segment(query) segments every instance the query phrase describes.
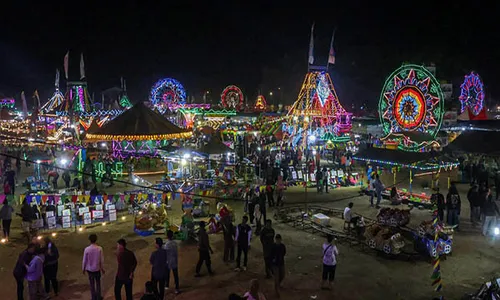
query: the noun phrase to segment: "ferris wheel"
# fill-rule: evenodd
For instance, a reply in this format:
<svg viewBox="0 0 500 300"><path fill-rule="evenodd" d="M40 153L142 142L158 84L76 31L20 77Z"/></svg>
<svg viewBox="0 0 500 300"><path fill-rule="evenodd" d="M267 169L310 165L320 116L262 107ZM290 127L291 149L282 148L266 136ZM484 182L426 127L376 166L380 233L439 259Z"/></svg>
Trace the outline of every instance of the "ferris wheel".
<svg viewBox="0 0 500 300"><path fill-rule="evenodd" d="M186 93L182 84L178 81L174 79L170 78L166 78L158 81L155 84L151 89L150 100L154 107L160 111L165 111L170 105L177 104L184 104L186 99Z"/></svg>
<svg viewBox="0 0 500 300"><path fill-rule="evenodd" d="M244 98L241 89L234 85L228 85L223 91L221 95L221 103L224 108L240 110L243 106Z"/></svg>
<svg viewBox="0 0 500 300"><path fill-rule="evenodd" d="M485 95L484 90L483 84L478 74L472 72L468 75L466 75L464 81L461 86L461 93L459 97L461 104L461 113L463 113L467 107L472 113L477 117L483 108Z"/></svg>
<svg viewBox="0 0 500 300"><path fill-rule="evenodd" d="M443 118L444 108L443 94L438 81L426 68L416 65L403 65L391 74L388 78L383 88L379 102L379 114L383 130L386 135L393 134L399 134L407 132L419 132L427 134L435 138L441 126ZM415 150L419 149L420 143L408 141L402 147L406 150Z"/></svg>

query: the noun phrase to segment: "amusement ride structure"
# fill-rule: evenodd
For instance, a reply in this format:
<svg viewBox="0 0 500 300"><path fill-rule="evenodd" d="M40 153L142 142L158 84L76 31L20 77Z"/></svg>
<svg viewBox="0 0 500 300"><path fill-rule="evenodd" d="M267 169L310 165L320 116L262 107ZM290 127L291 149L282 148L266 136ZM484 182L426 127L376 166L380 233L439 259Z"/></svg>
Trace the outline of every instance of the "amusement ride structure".
<svg viewBox="0 0 500 300"><path fill-rule="evenodd" d="M465 76L464 81L461 85L461 92L459 98L461 105L461 113L465 119L472 120L487 120L487 115L486 110L484 105L484 101L485 95L483 83L481 79L477 73L471 72L470 74Z"/></svg>
<svg viewBox="0 0 500 300"><path fill-rule="evenodd" d="M223 108L228 109L233 109L239 111L243 109L244 103L244 97L242 92L240 88L235 85L229 85L222 91L221 96L221 104Z"/></svg>
<svg viewBox="0 0 500 300"><path fill-rule="evenodd" d="M406 64L394 71L387 79L382 90L379 102L379 115L383 131L385 135L382 139L387 144L391 144L401 150L410 151L424 151L431 147L438 147L439 143L435 139L441 126L443 120L444 108L443 94L439 83L435 77L424 67L410 64Z"/></svg>
<svg viewBox="0 0 500 300"><path fill-rule="evenodd" d="M313 66L314 58L312 55L313 43L313 32L311 32L311 42L309 52L309 67L297 99L291 107L283 121L283 126L284 138L289 140L294 145L307 145L308 142L315 142L316 138L324 141L337 142L347 142L350 138L348 134L352 127L351 122L352 114L347 112L340 103L339 98L336 92L330 76L328 72L328 65L335 63L333 48L333 36L330 48L330 53L327 66Z"/></svg>

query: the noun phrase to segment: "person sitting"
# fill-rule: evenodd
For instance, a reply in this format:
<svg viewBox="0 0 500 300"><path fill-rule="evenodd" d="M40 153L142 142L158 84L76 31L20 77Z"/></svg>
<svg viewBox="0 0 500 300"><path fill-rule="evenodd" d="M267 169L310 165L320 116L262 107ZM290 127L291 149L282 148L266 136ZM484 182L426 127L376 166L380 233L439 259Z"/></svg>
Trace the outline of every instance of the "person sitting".
<svg viewBox="0 0 500 300"><path fill-rule="evenodd" d="M156 290L152 282L151 281L147 281L145 284L145 291L142 297L141 296L141 300L158 300L159 298L157 294L156 295Z"/></svg>
<svg viewBox="0 0 500 300"><path fill-rule="evenodd" d="M360 218L359 216L354 216L353 218L352 214L353 202L350 202L346 208L344 210L343 217L345 221L345 222L353 224L356 228L358 222Z"/></svg>
<svg viewBox="0 0 500 300"><path fill-rule="evenodd" d="M397 205L401 204L402 200L402 199L397 190L396 187L392 187L390 194L390 200L392 205Z"/></svg>
<svg viewBox="0 0 500 300"><path fill-rule="evenodd" d="M245 298L248 300L266 300L266 298L259 290L259 281L256 279L252 279L250 282L250 290L244 294L243 298Z"/></svg>

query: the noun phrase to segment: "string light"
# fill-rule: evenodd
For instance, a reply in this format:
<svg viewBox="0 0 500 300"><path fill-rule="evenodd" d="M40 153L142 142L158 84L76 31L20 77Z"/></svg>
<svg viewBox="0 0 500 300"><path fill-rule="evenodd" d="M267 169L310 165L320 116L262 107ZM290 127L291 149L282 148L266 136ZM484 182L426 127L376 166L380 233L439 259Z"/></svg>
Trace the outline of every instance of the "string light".
<svg viewBox="0 0 500 300"><path fill-rule="evenodd" d="M448 169L454 168L459 166L459 162L449 163L431 164L427 164L423 166L421 165L403 164L390 161L387 161L372 159L353 156L353 159L360 161L363 161L369 163L382 164L380 165L398 166L415 170L425 171L432 170L436 170L442 168L450 168Z"/></svg>
<svg viewBox="0 0 500 300"><path fill-rule="evenodd" d="M114 140L119 141L154 141L176 139L181 139L190 138L194 134L190 131L191 132L186 132L170 134L148 135L107 135L99 134L87 133L85 138L90 141L110 141Z"/></svg>

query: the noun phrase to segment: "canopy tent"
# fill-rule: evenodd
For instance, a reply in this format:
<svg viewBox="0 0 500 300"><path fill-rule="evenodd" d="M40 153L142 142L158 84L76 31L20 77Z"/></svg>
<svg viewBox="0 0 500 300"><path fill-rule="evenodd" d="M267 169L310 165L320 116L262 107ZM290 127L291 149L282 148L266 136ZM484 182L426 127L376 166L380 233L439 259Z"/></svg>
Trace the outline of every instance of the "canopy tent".
<svg viewBox="0 0 500 300"><path fill-rule="evenodd" d="M391 150L382 148L367 148L360 151L360 152L353 156L353 159L371 163L405 167L410 169L423 170L438 170L441 168L457 167L459 163L455 160L446 156L438 152L411 152L395 150Z"/></svg>
<svg viewBox="0 0 500 300"><path fill-rule="evenodd" d="M123 113L94 132L90 132L86 135L85 140L90 141L108 141L112 140L121 141L156 141L191 137L192 131L181 129L157 113L148 108L144 103L140 102L131 108Z"/></svg>
<svg viewBox="0 0 500 300"><path fill-rule="evenodd" d="M231 153L235 151L229 147L222 142L220 138L213 137L207 144L203 145L200 149L194 151L201 153L211 155L213 155Z"/></svg>
<svg viewBox="0 0 500 300"><path fill-rule="evenodd" d="M500 140L500 131L464 131L454 140L446 147L442 150L449 153L454 152L461 152L479 154L489 155L496 156L500 155L500 143L496 142Z"/></svg>

